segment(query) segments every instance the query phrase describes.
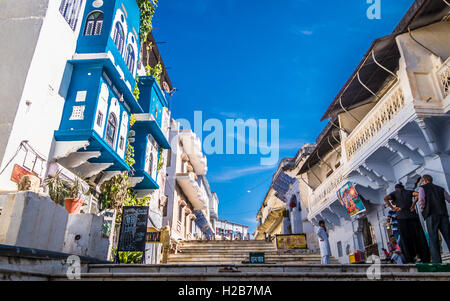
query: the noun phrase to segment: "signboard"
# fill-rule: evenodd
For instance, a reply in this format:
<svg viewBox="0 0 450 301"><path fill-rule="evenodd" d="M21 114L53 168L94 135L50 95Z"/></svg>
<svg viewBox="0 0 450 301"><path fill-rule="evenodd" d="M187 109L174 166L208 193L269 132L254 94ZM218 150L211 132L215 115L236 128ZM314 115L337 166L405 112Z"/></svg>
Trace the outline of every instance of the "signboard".
<svg viewBox="0 0 450 301"><path fill-rule="evenodd" d="M123 208L122 222L120 231L118 247L118 251L144 252L145 248L147 228L148 217L149 213L149 206L141 207L134 207L128 206Z"/></svg>
<svg viewBox="0 0 450 301"><path fill-rule="evenodd" d="M341 205L345 207L347 211L350 216L354 216L361 213L365 211L366 209L355 188L351 182L347 182L342 188L338 190L337 195Z"/></svg>
<svg viewBox="0 0 450 301"><path fill-rule="evenodd" d="M263 253L250 253L250 261L249 259L250 264L264 264L265 262L265 254Z"/></svg>
<svg viewBox="0 0 450 301"><path fill-rule="evenodd" d="M161 231L160 231L153 227L149 227L148 229L147 227L146 242L149 243L161 243Z"/></svg>
<svg viewBox="0 0 450 301"><path fill-rule="evenodd" d="M277 249L307 249L307 245L306 234L292 234L290 235L276 235L276 241Z"/></svg>
<svg viewBox="0 0 450 301"><path fill-rule="evenodd" d="M28 175L36 176L37 175L27 170L21 166L16 164L15 163L11 176L11 181L18 183L19 183L23 176Z"/></svg>

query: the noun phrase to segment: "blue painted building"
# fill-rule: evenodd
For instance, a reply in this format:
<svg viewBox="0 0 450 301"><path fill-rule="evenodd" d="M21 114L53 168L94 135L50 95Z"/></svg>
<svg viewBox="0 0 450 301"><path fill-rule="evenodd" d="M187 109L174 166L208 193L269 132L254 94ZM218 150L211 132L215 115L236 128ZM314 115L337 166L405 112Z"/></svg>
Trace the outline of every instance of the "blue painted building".
<svg viewBox="0 0 450 301"><path fill-rule="evenodd" d="M139 31L140 17L140 11L135 0L118 1L89 2L85 8L75 54L69 63L73 68L72 74L59 129L55 133L55 139L58 147L71 145L69 152L62 154L73 158L84 159L68 165L72 167L83 162L74 169L81 176L87 177L102 171L125 171L131 169L125 161L130 119L131 114L143 113L143 109L133 95L133 90L136 80L138 56L140 51ZM72 154L73 150L80 154Z"/></svg>
<svg viewBox="0 0 450 301"><path fill-rule="evenodd" d="M135 115L136 120L132 128L134 136L134 142L132 142L135 152L135 159L136 163L134 167L135 171L133 176L141 178L141 181L133 188L138 191L144 191L159 188L157 181L159 159L161 155L161 149L169 149L170 145L168 141L167 133L162 129L167 129L169 120L168 104L164 94L153 76L139 77L140 103L145 113Z"/></svg>

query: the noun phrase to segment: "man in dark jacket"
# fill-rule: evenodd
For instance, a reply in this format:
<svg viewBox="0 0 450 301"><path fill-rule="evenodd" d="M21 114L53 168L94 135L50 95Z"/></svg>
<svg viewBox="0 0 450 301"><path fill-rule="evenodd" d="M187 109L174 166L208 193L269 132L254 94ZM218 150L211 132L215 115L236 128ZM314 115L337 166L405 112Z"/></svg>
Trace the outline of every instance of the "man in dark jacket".
<svg viewBox="0 0 450 301"><path fill-rule="evenodd" d="M413 198L414 191L405 189L403 185L400 183L395 186L395 191L384 198L386 203L393 211L398 212L397 221L398 221L400 236L400 240L402 244L402 251L406 263L415 263L415 257L418 255L422 263L426 263L430 262L430 252L422 226L418 215L413 206Z"/></svg>
<svg viewBox="0 0 450 301"><path fill-rule="evenodd" d="M444 188L433 184L433 178L429 175L424 175L422 178L422 185L419 189L419 192L414 195L418 196L419 205L421 209L423 217L426 223L430 241L430 246L432 261L434 263L442 263L440 248L439 235L439 230L448 247L450 248L450 225L448 212L445 201L450 202L450 196Z"/></svg>

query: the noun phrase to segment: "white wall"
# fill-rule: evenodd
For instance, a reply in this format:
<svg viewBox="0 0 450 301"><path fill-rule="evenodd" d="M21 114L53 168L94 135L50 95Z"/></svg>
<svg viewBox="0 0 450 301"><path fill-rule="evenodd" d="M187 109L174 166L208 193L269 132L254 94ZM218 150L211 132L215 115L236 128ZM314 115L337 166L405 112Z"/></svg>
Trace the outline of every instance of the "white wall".
<svg viewBox="0 0 450 301"><path fill-rule="evenodd" d="M39 33L27 28L24 33L22 26L16 28L15 36L27 35L31 40L38 39L29 69L23 68L22 74L17 74L17 78L26 78L24 88L19 99L1 98L2 104L6 101L14 103L18 101L18 108L4 155L2 159L2 169L14 155L21 141L28 140L31 146L45 157L49 159L51 150L54 132L59 126L64 105L64 101L70 80L71 68L67 63L75 52L77 36L82 22L79 19L75 33L70 27L59 12L60 1L50 1ZM17 190L17 185L9 180L15 161L13 161L0 176L0 190ZM6 65L5 70L13 68L16 63L21 60L22 50L17 49L15 55L10 55L8 60L2 60L2 67ZM20 5L15 6L7 5L11 16L17 15L17 11L31 5L29 1L20 1ZM46 1L40 0L33 0L39 8L41 12L45 10ZM25 10L28 14L24 18L32 18L34 12ZM26 49L29 45L25 42L19 46ZM39 24L29 24L30 27L39 26ZM80 13L80 19L83 15L83 9ZM5 81L0 83L4 87ZM0 35L3 40L4 35ZM38 19L44 16L40 15Z"/></svg>

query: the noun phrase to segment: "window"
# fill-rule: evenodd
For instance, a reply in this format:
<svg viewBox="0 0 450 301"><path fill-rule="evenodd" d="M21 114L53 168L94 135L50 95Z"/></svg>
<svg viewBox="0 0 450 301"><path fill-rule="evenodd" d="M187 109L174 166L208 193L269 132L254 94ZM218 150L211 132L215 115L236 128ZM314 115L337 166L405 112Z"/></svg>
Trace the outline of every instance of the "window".
<svg viewBox="0 0 450 301"><path fill-rule="evenodd" d="M119 147L122 151L124 148L124 141L125 141L123 136L121 136L120 139L119 143Z"/></svg>
<svg viewBox="0 0 450 301"><path fill-rule="evenodd" d="M77 23L78 18L83 4L83 0L62 0L59 10L62 15L72 29L74 31L75 31Z"/></svg>
<svg viewBox="0 0 450 301"><path fill-rule="evenodd" d="M102 127L103 123L103 113L99 111L97 117L97 125L100 127Z"/></svg>
<svg viewBox="0 0 450 301"><path fill-rule="evenodd" d="M126 59L125 61L127 66L131 73L133 73L135 61L135 54L132 46L130 45L128 45L127 50L127 54Z"/></svg>
<svg viewBox="0 0 450 301"><path fill-rule="evenodd" d="M114 33L113 38L114 36L114 42L118 49L121 54L123 53L124 41L124 31L122 25L118 22L116 22Z"/></svg>
<svg viewBox="0 0 450 301"><path fill-rule="evenodd" d="M342 242L340 241L336 243L338 244L337 245L338 257L342 257L343 255Z"/></svg>
<svg viewBox="0 0 450 301"><path fill-rule="evenodd" d="M117 126L117 119L114 113L110 113L109 117L106 130L106 141L112 146L113 146L115 138Z"/></svg>
<svg viewBox="0 0 450 301"><path fill-rule="evenodd" d="M89 35L87 36L94 35L101 35L102 31L104 16L103 12L98 11L94 11L89 14L87 18L85 28L84 35Z"/></svg>
<svg viewBox="0 0 450 301"><path fill-rule="evenodd" d="M73 106L72 113L70 120L83 120L84 118L84 114L85 106Z"/></svg>

